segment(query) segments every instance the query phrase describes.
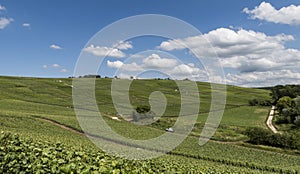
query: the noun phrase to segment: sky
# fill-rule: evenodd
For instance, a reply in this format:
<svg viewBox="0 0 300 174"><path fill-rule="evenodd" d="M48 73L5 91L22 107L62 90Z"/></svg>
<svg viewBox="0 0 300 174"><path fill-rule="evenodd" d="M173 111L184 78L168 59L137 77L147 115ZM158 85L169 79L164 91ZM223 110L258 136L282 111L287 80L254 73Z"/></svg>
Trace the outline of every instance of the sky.
<svg viewBox="0 0 300 174"><path fill-rule="evenodd" d="M102 76L112 77L117 74L123 78L127 78L141 72L140 78L169 77L176 79L182 79L187 78L199 81L209 81L210 73L206 72L205 67L194 54L208 60L212 57L217 57L223 69L224 78L220 79L220 83L224 83L241 86L254 87L271 86L281 84L300 84L300 4L298 0L273 1L207 0L174 1L170 0L159 1L123 0L53 0L49 1L23 0L0 0L0 75L9 76L54 77L67 77L72 76L79 57L83 53L100 59L105 55L98 72ZM156 14L165 15L177 18L190 24L199 30L203 34L180 38L165 38L154 36L146 36L117 42L110 45L100 45L96 42L91 44L91 39L94 35L105 27L117 21L131 16L145 14Z"/></svg>

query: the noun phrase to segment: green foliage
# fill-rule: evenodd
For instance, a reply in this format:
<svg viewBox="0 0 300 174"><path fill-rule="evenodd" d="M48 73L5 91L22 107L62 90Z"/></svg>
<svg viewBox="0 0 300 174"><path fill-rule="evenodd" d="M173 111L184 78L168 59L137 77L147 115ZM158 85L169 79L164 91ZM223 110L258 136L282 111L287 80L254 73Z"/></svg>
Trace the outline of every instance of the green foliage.
<svg viewBox="0 0 300 174"><path fill-rule="evenodd" d="M81 131L72 107L72 96L71 79L44 79L9 77L0 77L0 130L18 132L22 137L17 140L11 139L7 141L0 141L16 149L23 148L19 151L7 151L0 155L0 167L5 166L6 170L18 169L18 166L29 166L17 162L1 164L6 154L17 161L22 161L18 156L23 152L28 156L34 156L43 167L29 160L36 170L27 173L38 173L45 169L48 174L52 164L59 167L52 170L58 173L85 173L92 173L93 170L97 173L269 173L295 173L300 170L299 165L300 161L299 157L288 155L284 153L274 153L223 143L210 142L205 146L199 146L197 137L190 136L177 148L168 155L155 160L139 161L129 161L109 156L95 148L87 139L68 130L64 130L41 119L39 117L47 118ZM140 126L124 121L117 121L110 119L116 112L110 95L111 79L96 79L95 94L99 109L106 122L111 128L122 136L137 139L143 139L154 138L164 133L165 128L174 124L180 111L180 92L176 91L177 87L175 82L170 80L133 80L130 89L130 101L133 106L147 105L149 95L155 90L161 91L166 97L168 102L165 114L154 124L147 126ZM227 86L227 101L225 113L217 133L220 139L226 140L241 136L246 137L239 133L250 125L264 127L264 123L269 107L256 106L252 107L248 106L248 99L253 98L260 100L269 100L269 95L267 90ZM193 133L199 135L207 118L210 107L211 97L210 84L197 82L201 101L200 114ZM47 151L55 157L49 159L34 153L32 149L28 150L24 144L29 144L35 148ZM77 156L74 152L81 152L86 155ZM74 154L71 159L67 158L69 154ZM13 144L17 141L21 141L21 144ZM57 141L64 142L57 145ZM28 136L32 139L23 139ZM0 151L4 148L1 144Z"/></svg>
<svg viewBox="0 0 300 174"><path fill-rule="evenodd" d="M245 132L246 135L250 138L249 142L255 144L267 144L266 136L267 138L270 134L271 133L267 130L261 128L255 127L251 128L247 128Z"/></svg>
<svg viewBox="0 0 300 174"><path fill-rule="evenodd" d="M280 123L285 123L285 122L294 124L294 122L297 127L299 125L297 124L296 123L296 118L300 116L300 97L293 99L287 96L283 96L285 97L280 98L277 103L276 105L277 109L279 112L279 116L284 116L284 119L279 120L283 122Z"/></svg>
<svg viewBox="0 0 300 174"><path fill-rule="evenodd" d="M292 98L289 97L289 96L285 96L281 98L277 101L276 107L279 111L281 113L284 108L288 108L287 109L292 107L293 102Z"/></svg>
<svg viewBox="0 0 300 174"><path fill-rule="evenodd" d="M281 98L285 96L287 96L291 98L296 98L294 97L300 96L300 85L287 85L285 86L280 85L276 86L271 89L272 93L272 95L271 93L274 103L275 103Z"/></svg>
<svg viewBox="0 0 300 174"><path fill-rule="evenodd" d="M167 155L157 159L140 161L132 161L106 155L104 152L75 147L69 147L60 142L54 143L43 141L36 142L29 139L20 138L18 135L5 132L1 132L0 137L0 173L83 173L125 173L123 174L132 173L262 173L260 172L267 173L282 171L291 173L295 173L293 170L279 169L272 167L265 166L265 167L252 163L244 163L236 161L222 160L214 159L208 156L202 159L200 156L192 158L179 155Z"/></svg>
<svg viewBox="0 0 300 174"><path fill-rule="evenodd" d="M296 118L294 122L296 126L300 127L300 116L296 117Z"/></svg>
<svg viewBox="0 0 300 174"><path fill-rule="evenodd" d="M219 162L224 164L234 166L238 166L242 168L249 168L248 172L253 171L249 169L260 169L262 174L269 171L276 173L296 173L292 171L300 171L300 165L299 167L300 160L299 156L289 155L282 153L270 152L257 149L241 147L230 143L229 144L223 143L208 142L208 143L202 146L199 146L197 137L194 139L190 137L179 146L171 153L177 153L182 155L191 157L196 158L200 160L202 159L209 160L215 162ZM298 167L291 167L295 165Z"/></svg>
<svg viewBox="0 0 300 174"><path fill-rule="evenodd" d="M251 128L246 129L245 133L249 138L249 142L254 144L261 145L265 145L283 148L298 149L300 149L300 145L298 141L298 139L295 135L285 134L274 134L267 130L261 128L255 127Z"/></svg>
<svg viewBox="0 0 300 174"><path fill-rule="evenodd" d="M149 112L151 108L150 107L149 105L140 105L136 107L137 114L138 113L142 113L143 114Z"/></svg>
<svg viewBox="0 0 300 174"><path fill-rule="evenodd" d="M271 100L261 100L254 98L256 99L249 100L248 102L250 106L271 106L272 104Z"/></svg>
<svg viewBox="0 0 300 174"><path fill-rule="evenodd" d="M288 124L289 122L288 117L286 116L276 116L275 119L275 123L278 124Z"/></svg>

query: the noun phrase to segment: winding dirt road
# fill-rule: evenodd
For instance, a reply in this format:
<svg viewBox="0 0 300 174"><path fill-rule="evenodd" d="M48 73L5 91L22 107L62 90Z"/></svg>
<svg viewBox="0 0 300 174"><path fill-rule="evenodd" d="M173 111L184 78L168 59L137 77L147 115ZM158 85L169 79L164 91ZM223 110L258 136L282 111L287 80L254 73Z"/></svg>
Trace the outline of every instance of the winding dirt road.
<svg viewBox="0 0 300 174"><path fill-rule="evenodd" d="M272 121L274 117L274 114L275 106L272 106L271 111L270 112L266 123L268 127L272 130L273 133L279 133L277 129L273 126Z"/></svg>

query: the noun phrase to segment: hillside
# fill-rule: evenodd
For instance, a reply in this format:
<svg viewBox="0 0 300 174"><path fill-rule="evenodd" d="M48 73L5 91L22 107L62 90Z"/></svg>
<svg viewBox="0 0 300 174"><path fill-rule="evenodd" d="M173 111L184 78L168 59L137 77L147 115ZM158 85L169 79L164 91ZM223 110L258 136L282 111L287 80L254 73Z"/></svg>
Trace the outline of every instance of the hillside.
<svg viewBox="0 0 300 174"><path fill-rule="evenodd" d="M153 169L164 168L173 166L174 170L180 170L178 164L183 163L191 168L180 169L183 172L189 169L205 172L214 169L215 173L232 172L242 173L277 172L285 171L289 172L300 171L299 165L300 161L300 157L296 155L288 155L283 150L261 147L263 149L268 149L268 151L255 148L251 148L243 147L244 143L248 138L242 132L249 127L259 127L267 129L265 123L270 108L261 106L249 106L248 101L252 99L258 99L262 100L270 98L268 90L258 89L244 88L232 86L227 86L227 99L225 112L220 125L216 133L212 139L214 140L203 146L198 146L198 138L206 120L209 111L210 103L210 85L207 83L197 82L200 98L200 110L197 122L190 136L179 146L167 155L159 158L158 161L147 161L147 165L152 165ZM78 123L73 109L72 96L72 79L54 79L11 77L0 77L0 130L6 132L17 133L22 139L29 139L35 142L42 142L47 141L46 146L51 146L58 142L62 142L63 146L70 147L73 149L83 148L84 153L98 153L99 151L85 136L80 135L81 129ZM160 91L164 93L168 102L166 111L159 121L147 126L134 125L124 120L119 121L111 119L117 115L110 95L111 79L97 79L95 88L98 107L106 122L118 133L126 137L137 139L145 139L155 137L164 133L166 128L171 127L174 123L180 110L180 93L178 93L176 85L173 81L165 80L134 80L130 87L130 99L133 106L144 105L148 105L148 96L154 91ZM128 163L129 168L133 166L132 162L124 160L119 168ZM58 126L60 124L75 131L71 131Z"/></svg>

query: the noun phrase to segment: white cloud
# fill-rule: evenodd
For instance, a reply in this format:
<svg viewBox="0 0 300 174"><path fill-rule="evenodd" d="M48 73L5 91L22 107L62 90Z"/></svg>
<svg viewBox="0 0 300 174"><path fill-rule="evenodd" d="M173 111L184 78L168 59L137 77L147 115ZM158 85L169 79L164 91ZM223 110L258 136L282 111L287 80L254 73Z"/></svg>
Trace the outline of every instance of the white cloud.
<svg viewBox="0 0 300 174"><path fill-rule="evenodd" d="M53 49L57 50L62 49L61 47L55 44L53 44L49 46L52 50Z"/></svg>
<svg viewBox="0 0 300 174"><path fill-rule="evenodd" d="M140 72L138 73L144 72L148 70L152 70L162 72L171 76L174 78L179 79L189 78L190 79L199 80L200 78L203 80L207 80L207 75L205 75L205 72L196 67L193 63L186 64L180 63L175 59L167 58L161 58L161 56L157 54L151 54L151 55L138 59L138 63L134 61L129 63L124 63L120 61L107 61L107 66L111 68L114 68L119 69L119 73L121 73L117 76L124 77L128 77L133 76L136 74L133 72Z"/></svg>
<svg viewBox="0 0 300 174"><path fill-rule="evenodd" d="M283 43L287 41L294 40L294 36L282 34L274 36L268 36L263 33L250 30L249 31L242 29L235 31L230 29L224 28L219 28L203 35L196 36L180 39L165 41L160 44L159 48L170 51L173 50L178 50L187 48L191 48L198 55L202 57L216 57L216 52L219 57L226 58L230 58L236 56L246 56L254 58L258 55L271 51L275 48L284 49Z"/></svg>
<svg viewBox="0 0 300 174"><path fill-rule="evenodd" d="M1 17L0 20L0 29L4 29L6 27L12 22L13 22L13 19L11 18L7 18Z"/></svg>
<svg viewBox="0 0 300 174"><path fill-rule="evenodd" d="M158 55L157 54L153 54L147 57L148 58L143 59L144 67L151 68L169 68L173 67L178 64L177 60L173 59L166 58L162 58Z"/></svg>
<svg viewBox="0 0 300 174"><path fill-rule="evenodd" d="M134 62L127 64L123 64L121 68L122 69L126 71L136 72L137 71L143 71L144 70L143 67L135 62Z"/></svg>
<svg viewBox="0 0 300 174"><path fill-rule="evenodd" d="M167 73L171 75L173 77L177 79L183 79L188 78L192 80L196 80L207 81L208 79L208 77L206 71L202 69L200 69L196 67L191 66L187 64L181 64L179 65L178 65L173 68L168 70Z"/></svg>
<svg viewBox="0 0 300 174"><path fill-rule="evenodd" d="M271 4L266 2L262 2L259 6L256 6L253 10L249 10L248 8L243 9L243 12L249 14L252 19L257 19L264 20L269 22L285 24L292 25L300 25L300 4L299 6L291 5L286 7L282 7L282 8L278 10L274 8Z"/></svg>
<svg viewBox="0 0 300 174"><path fill-rule="evenodd" d="M144 56L140 54L131 54L127 57L138 59L139 58L144 58Z"/></svg>
<svg viewBox="0 0 300 174"><path fill-rule="evenodd" d="M166 41L161 43L160 48L166 50L183 49L187 47L193 49L194 53L204 58L214 57L218 56L221 60L222 65L225 67L238 69L242 72L267 70L271 68L281 67L286 65L293 60L293 64L300 63L300 51L296 49L288 49L284 47L285 42L294 40L294 37L290 35L281 34L273 36L269 36L263 33L250 30L249 31L242 29L236 31L224 28L219 28L201 36L196 36L183 39L172 40Z"/></svg>
<svg viewBox="0 0 300 174"><path fill-rule="evenodd" d="M118 58L122 58L126 56L126 54L119 50L120 49L110 47L106 47L90 45L89 47L83 49L83 50L92 54L96 56L105 56Z"/></svg>
<svg viewBox="0 0 300 174"><path fill-rule="evenodd" d="M68 70L63 68L63 69L60 70L60 72L64 73L68 72Z"/></svg>
<svg viewBox="0 0 300 174"><path fill-rule="evenodd" d="M142 66L137 64L136 62L128 63L124 63L120 61L113 61L113 62L108 60L107 63L108 67L113 68L120 69L121 71L132 72L141 71L143 70Z"/></svg>
<svg viewBox="0 0 300 174"><path fill-rule="evenodd" d="M23 23L22 26L25 27L30 27L30 24L28 23Z"/></svg>
<svg viewBox="0 0 300 174"><path fill-rule="evenodd" d="M0 5L0 11L5 11L6 10L5 6Z"/></svg>
<svg viewBox="0 0 300 174"><path fill-rule="evenodd" d="M123 62L119 61L115 61L113 62L108 60L107 63L108 67L115 68L121 68L123 66Z"/></svg>
<svg viewBox="0 0 300 174"><path fill-rule="evenodd" d="M209 58L218 56L221 63L227 70L227 72L231 72L231 78L235 74L239 74L239 76L246 74L249 75L254 73L262 75L263 73L270 72L279 71L299 72L300 62L300 50L296 49L286 48L285 43L289 41L293 41L295 39L292 35L281 34L273 36L269 36L264 33L241 29L236 31L231 29L223 28L219 28L200 36L196 36L180 39L165 41L160 44L159 48L170 51L175 50L182 50L188 48L192 49L196 55L198 55L203 58ZM254 77L259 77L258 75ZM286 83L288 83L287 79Z"/></svg>
<svg viewBox="0 0 300 174"><path fill-rule="evenodd" d="M55 68L59 68L62 67L58 64L53 64L52 67Z"/></svg>
<svg viewBox="0 0 300 174"><path fill-rule="evenodd" d="M113 45L113 47L119 49L119 50L123 50L132 49L133 47L131 43L132 42L124 41L126 42L122 41L121 41L118 43Z"/></svg>
<svg viewBox="0 0 300 174"><path fill-rule="evenodd" d="M245 73L233 74L228 73L226 77L228 83L241 86L254 87L275 86L275 85L284 84L299 84L300 82L300 73L298 72L293 71L289 70L278 70L274 71L256 72Z"/></svg>
<svg viewBox="0 0 300 174"><path fill-rule="evenodd" d="M58 64L53 64L51 65L43 65L42 67L45 69L52 68L52 70L54 70L58 72L58 71L62 73L66 73L69 71L67 69L62 66Z"/></svg>

